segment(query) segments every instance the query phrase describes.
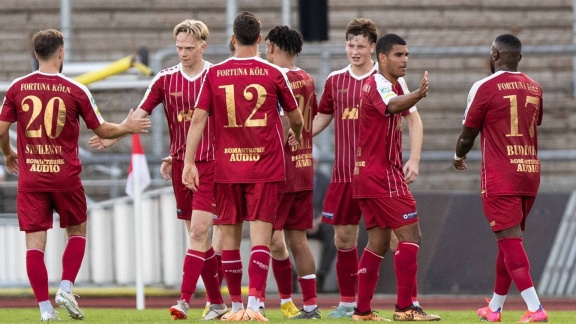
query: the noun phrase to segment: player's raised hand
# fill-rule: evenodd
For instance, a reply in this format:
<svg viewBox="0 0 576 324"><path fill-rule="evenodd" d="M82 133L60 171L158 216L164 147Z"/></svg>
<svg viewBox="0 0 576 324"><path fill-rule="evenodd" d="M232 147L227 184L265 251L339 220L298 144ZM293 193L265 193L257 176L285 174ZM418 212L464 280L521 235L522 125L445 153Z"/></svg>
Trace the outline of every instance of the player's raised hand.
<svg viewBox="0 0 576 324"><path fill-rule="evenodd" d="M426 97L428 94L428 71L426 71L425 70L423 79L421 81L419 91L421 97Z"/></svg>
<svg viewBox="0 0 576 324"><path fill-rule="evenodd" d="M119 139L103 139L96 135L94 135L89 139L88 144L93 148L99 150L109 147L115 144L118 140Z"/></svg>
<svg viewBox="0 0 576 324"><path fill-rule="evenodd" d="M135 118L133 117L134 111L134 109L130 109L130 110L126 119L124 122L129 128L132 134L148 132L148 128L152 127L151 126L151 121L147 118Z"/></svg>

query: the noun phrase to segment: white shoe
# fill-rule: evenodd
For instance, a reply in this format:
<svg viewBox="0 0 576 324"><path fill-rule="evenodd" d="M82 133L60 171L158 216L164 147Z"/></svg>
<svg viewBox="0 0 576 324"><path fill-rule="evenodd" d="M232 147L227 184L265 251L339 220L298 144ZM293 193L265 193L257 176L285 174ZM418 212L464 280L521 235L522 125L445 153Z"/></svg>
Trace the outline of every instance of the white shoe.
<svg viewBox="0 0 576 324"><path fill-rule="evenodd" d="M174 320L184 320L188 318L188 315L187 317L189 307L188 303L184 300L177 300L177 304L171 307L170 309L170 313Z"/></svg>
<svg viewBox="0 0 576 324"><path fill-rule="evenodd" d="M217 320L221 319L222 316L228 312L228 309L225 304L215 305L211 304L208 311L202 318L202 320Z"/></svg>
<svg viewBox="0 0 576 324"><path fill-rule="evenodd" d="M52 313L46 311L41 314L41 320L39 321L60 321L60 319L57 315L57 311L54 310Z"/></svg>
<svg viewBox="0 0 576 324"><path fill-rule="evenodd" d="M65 308L67 310L69 318L77 320L84 320L84 314L77 304L75 297L76 295L67 292L61 289L59 289L56 294L55 301L61 308Z"/></svg>

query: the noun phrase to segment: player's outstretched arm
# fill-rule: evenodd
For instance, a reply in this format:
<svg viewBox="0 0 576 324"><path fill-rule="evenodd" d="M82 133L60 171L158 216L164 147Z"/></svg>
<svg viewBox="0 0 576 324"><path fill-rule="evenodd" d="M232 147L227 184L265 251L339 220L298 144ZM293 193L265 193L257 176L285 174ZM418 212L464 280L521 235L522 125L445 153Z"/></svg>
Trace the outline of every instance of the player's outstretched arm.
<svg viewBox="0 0 576 324"><path fill-rule="evenodd" d="M93 148L97 150L100 150L111 146L117 143L122 137L121 138L107 139L103 139L96 135L94 135L89 139L88 144Z"/></svg>
<svg viewBox="0 0 576 324"><path fill-rule="evenodd" d="M107 139L111 139L120 137L124 136L128 134L133 134L147 132L151 125L151 121L147 118L135 118L133 115L135 110L131 109L125 121L119 124L105 122L101 125L93 130L95 134L101 138Z"/></svg>
<svg viewBox="0 0 576 324"><path fill-rule="evenodd" d="M315 136L319 133L323 131L331 122L333 118L333 115L329 114L318 113L315 117L313 121L313 128L312 135Z"/></svg>
<svg viewBox="0 0 576 324"><path fill-rule="evenodd" d="M89 139L88 144L93 148L99 150L109 147L115 144L125 136L111 139L106 139L98 137L100 136L94 135L96 136L93 136ZM140 108L137 108L134 112L132 116L134 117L132 118L146 118L149 114L144 110ZM126 123L126 119L122 122L122 123Z"/></svg>
<svg viewBox="0 0 576 324"><path fill-rule="evenodd" d="M423 79L421 80L420 87L414 91L408 94L398 96L391 99L388 103L387 107L387 111L395 114L400 113L410 108L416 104L420 100L428 95L428 71L425 71Z"/></svg>
<svg viewBox="0 0 576 324"><path fill-rule="evenodd" d="M7 171L13 174L18 174L18 161L17 154L12 147L10 143L9 130L11 123L3 121L0 121L0 150L3 152L5 164Z"/></svg>

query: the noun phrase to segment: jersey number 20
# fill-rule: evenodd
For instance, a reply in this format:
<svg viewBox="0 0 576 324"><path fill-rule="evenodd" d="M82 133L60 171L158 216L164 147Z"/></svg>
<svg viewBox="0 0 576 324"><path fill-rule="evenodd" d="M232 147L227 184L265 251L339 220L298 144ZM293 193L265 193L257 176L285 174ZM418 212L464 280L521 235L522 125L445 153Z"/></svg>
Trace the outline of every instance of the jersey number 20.
<svg viewBox="0 0 576 324"><path fill-rule="evenodd" d="M50 99L44 108L43 125L38 126L36 129L31 129L31 126L40 115L43 109L43 103L37 96L29 95L23 99L21 105L24 112L28 112L31 110L32 115L26 127L25 133L27 137L34 138L38 138L42 136L42 128L45 128L47 136L52 139L57 138L63 130L66 119L66 109L64 101L59 97L54 97ZM53 122L56 115L56 126L53 130Z"/></svg>

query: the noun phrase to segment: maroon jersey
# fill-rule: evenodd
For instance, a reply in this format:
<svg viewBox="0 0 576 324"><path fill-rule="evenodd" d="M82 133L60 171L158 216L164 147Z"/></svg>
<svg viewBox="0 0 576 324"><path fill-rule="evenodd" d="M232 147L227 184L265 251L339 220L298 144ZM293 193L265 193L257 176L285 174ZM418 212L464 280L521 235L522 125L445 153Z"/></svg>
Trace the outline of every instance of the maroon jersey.
<svg viewBox="0 0 576 324"><path fill-rule="evenodd" d="M151 114L153 110L158 104L163 103L165 114L167 119L170 137L170 155L174 158L183 161L185 153L187 135L196 100L198 96L204 77L211 63L205 62L203 71L191 79L182 70L182 63L177 65L163 70L158 73L152 81L138 107ZM215 159L214 148L214 124L212 118L208 118L195 158L196 161L211 161Z"/></svg>
<svg viewBox="0 0 576 324"><path fill-rule="evenodd" d="M216 158L215 183L251 183L285 181L285 175L282 127L278 107L279 103L285 111L292 111L299 108L289 86L286 75L277 66L257 57L245 58L233 57L211 67L207 73L195 108L206 110L214 118Z"/></svg>
<svg viewBox="0 0 576 324"><path fill-rule="evenodd" d="M362 96L362 88L366 78L378 72L376 63L369 73L361 76L357 76L352 73L350 65L343 69L331 73L327 78L322 96L320 101L318 110L320 113L333 115L334 123L335 147L335 159L332 177L332 182L351 182L352 178L358 137L358 109Z"/></svg>
<svg viewBox="0 0 576 324"><path fill-rule="evenodd" d="M293 192L307 190L313 190L314 186L314 172L312 154L312 121L317 112L318 107L315 92L314 82L311 76L303 70L298 68L294 70L284 69L304 120L304 125L302 131L302 142L297 146L291 146L286 143L284 147L286 155L286 182L282 185L280 190L284 192Z"/></svg>
<svg viewBox="0 0 576 324"><path fill-rule="evenodd" d="M7 90L0 115L0 120L12 123L17 121L17 147L19 168L18 191L41 191L48 192L73 190L81 187L80 173L82 168L78 153L78 143L80 127L79 118L82 117L86 125L90 129L96 128L105 122L101 116L89 90L83 85L60 74L47 74L36 71L24 77L15 80Z"/></svg>
<svg viewBox="0 0 576 324"><path fill-rule="evenodd" d="M481 191L483 195L536 195L540 181L540 163L537 156L537 133L536 126L541 124L543 112L542 90L539 84L523 73L515 72L499 71L475 83L469 92L467 107L463 119L463 124L469 128L481 129L481 148L482 154Z"/></svg>
<svg viewBox="0 0 576 324"><path fill-rule="evenodd" d="M363 88L362 102L359 111L359 123L358 148L354 171L353 188L353 198L376 198L411 195L404 176L402 161L402 129L401 120L402 116L416 110L415 106L400 114L392 114L386 110L390 99L407 92L404 79L400 78L394 86L382 74L376 74L367 79Z"/></svg>

